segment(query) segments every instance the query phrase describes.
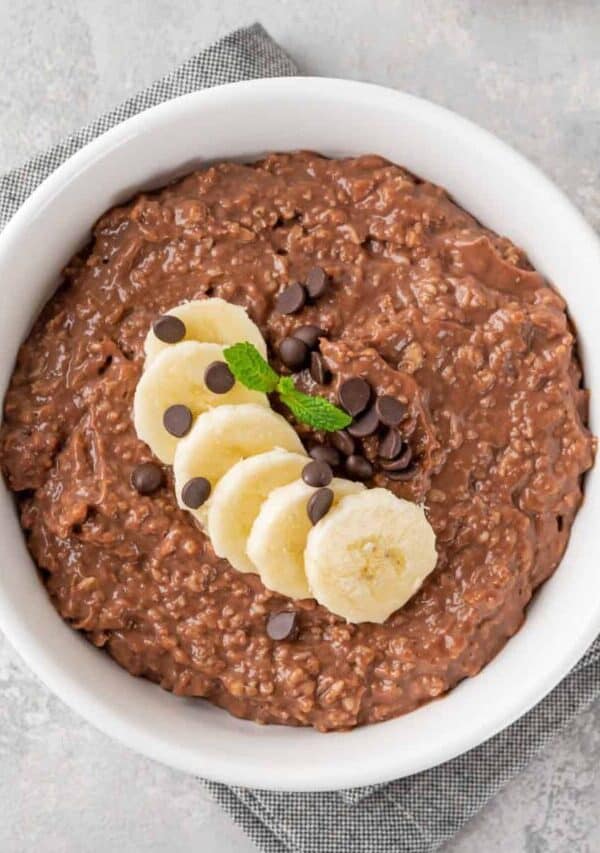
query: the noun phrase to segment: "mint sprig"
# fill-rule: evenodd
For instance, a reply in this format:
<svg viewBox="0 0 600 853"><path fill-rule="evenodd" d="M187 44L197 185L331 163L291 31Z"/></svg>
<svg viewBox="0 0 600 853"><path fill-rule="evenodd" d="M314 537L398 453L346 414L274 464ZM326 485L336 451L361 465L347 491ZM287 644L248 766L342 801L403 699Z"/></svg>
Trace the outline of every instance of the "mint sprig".
<svg viewBox="0 0 600 853"><path fill-rule="evenodd" d="M224 357L232 373L239 382L249 389L266 393L277 392L282 402L292 413L297 420L319 430L328 431L335 431L345 428L351 423L352 419L348 414L322 397L309 395L297 390L290 376L279 376L251 343L243 342L232 345L224 350Z"/></svg>
<svg viewBox="0 0 600 853"><path fill-rule="evenodd" d="M345 428L351 423L352 419L348 414L322 397L309 395L299 391L295 387L290 377L280 377L278 390L281 400L290 410L297 420L324 431L335 431Z"/></svg>
<svg viewBox="0 0 600 853"><path fill-rule="evenodd" d="M255 346L248 342L239 342L224 350L224 354L227 364L237 380L249 389L267 393L271 393L277 389L280 378L258 351Z"/></svg>

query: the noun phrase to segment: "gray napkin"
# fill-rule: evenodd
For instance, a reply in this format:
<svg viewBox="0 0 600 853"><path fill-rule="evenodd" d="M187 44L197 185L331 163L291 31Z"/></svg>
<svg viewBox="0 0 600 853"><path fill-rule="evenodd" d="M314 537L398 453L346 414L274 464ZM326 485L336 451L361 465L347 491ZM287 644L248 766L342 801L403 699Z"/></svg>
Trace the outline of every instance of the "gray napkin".
<svg viewBox="0 0 600 853"><path fill-rule="evenodd" d="M474 750L437 768L392 783L342 792L291 794L231 787L211 782L204 782L217 801L238 822L260 849L268 853L372 853L429 853L445 842L580 711L600 694L600 642L599 638L571 673L543 701L519 721ZM242 79L294 75L298 69L259 24L232 33L196 55L161 80L112 111L0 179L0 229L35 187L77 149L119 122L155 104L194 90Z"/></svg>

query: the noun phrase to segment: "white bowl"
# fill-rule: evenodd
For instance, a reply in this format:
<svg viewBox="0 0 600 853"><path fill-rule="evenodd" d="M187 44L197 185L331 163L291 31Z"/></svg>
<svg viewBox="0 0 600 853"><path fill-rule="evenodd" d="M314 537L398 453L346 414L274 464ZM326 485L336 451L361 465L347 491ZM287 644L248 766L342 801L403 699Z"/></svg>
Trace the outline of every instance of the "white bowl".
<svg viewBox="0 0 600 853"><path fill-rule="evenodd" d="M0 388L5 391L18 347L43 303L51 294L61 267L84 241L94 220L109 206L206 160L254 157L270 150L312 149L332 156L376 152L449 189L457 201L489 227L514 239L566 297L578 327L588 387L592 387L592 426L600 424L600 247L594 233L564 196L533 166L494 137L449 111L411 96L365 84L326 79L286 78L239 83L188 95L156 107L117 126L74 155L35 191L0 236ZM45 684L94 725L135 749L176 768L226 783L289 790L324 790L380 782L419 771L445 761L481 743L534 706L570 669L600 631L600 550L594 524L600 515L600 472L591 472L586 481L586 499L574 526L569 548L558 570L533 599L524 627L477 677L465 681L445 697L403 717L345 733L319 734L312 730L258 725L238 720L204 702L175 698L147 681L133 678L61 621L48 600L24 544L11 497L4 488L0 496L0 539L5 553L0 568L0 625L10 641Z"/></svg>

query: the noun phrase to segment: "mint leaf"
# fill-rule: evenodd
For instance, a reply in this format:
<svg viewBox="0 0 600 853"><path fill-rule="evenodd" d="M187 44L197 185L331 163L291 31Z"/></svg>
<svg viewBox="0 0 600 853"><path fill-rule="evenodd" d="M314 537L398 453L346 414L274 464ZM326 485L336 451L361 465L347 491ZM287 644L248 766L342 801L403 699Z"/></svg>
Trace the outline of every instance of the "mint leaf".
<svg viewBox="0 0 600 853"><path fill-rule="evenodd" d="M330 431L335 431L345 428L352 422L352 418L346 413L322 397L307 395L295 389L293 382L289 377L281 377L278 388L281 400L290 410L297 420L319 430Z"/></svg>
<svg viewBox="0 0 600 853"><path fill-rule="evenodd" d="M297 392L293 380L288 376L283 376L279 378L277 390L281 397L287 394Z"/></svg>
<svg viewBox="0 0 600 853"><path fill-rule="evenodd" d="M279 377L255 347L250 342L239 342L225 349L223 355L232 373L239 382L249 389L267 393L278 391L282 402L288 407L297 420L319 430L334 431L345 428L353 420L350 416L324 398L305 394L297 390L291 377L287 376Z"/></svg>
<svg viewBox="0 0 600 853"><path fill-rule="evenodd" d="M235 378L248 389L268 393L273 391L278 387L279 376L270 366L253 344L246 342L239 342L225 349L223 354L228 365Z"/></svg>

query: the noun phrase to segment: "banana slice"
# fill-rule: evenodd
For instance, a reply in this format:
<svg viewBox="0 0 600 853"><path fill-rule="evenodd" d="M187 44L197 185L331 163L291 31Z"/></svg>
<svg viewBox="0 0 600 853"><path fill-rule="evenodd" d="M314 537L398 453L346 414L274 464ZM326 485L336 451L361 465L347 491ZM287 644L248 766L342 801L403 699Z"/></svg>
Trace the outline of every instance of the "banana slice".
<svg viewBox="0 0 600 853"><path fill-rule="evenodd" d="M229 392L222 394L215 394L208 389L204 381L204 374L208 365L215 361L223 361L223 347L213 343L199 343L195 341L185 341L171 346L156 356L149 368L142 375L138 383L134 398L134 424L138 437L147 443L156 456L164 463L172 462L179 439L167 432L163 423L164 412L172 405L181 404L189 408L194 418L209 409L229 404L254 404L258 407L268 407L268 400L265 394L249 390L237 382Z"/></svg>
<svg viewBox="0 0 600 853"><path fill-rule="evenodd" d="M244 341L252 343L266 359L267 353L266 344L260 331L242 307L227 302L219 298L210 298L203 300L197 300L183 303L169 310L168 315L177 317L184 323L186 331L183 340L189 340L227 345ZM163 342L155 334L151 328L143 345L146 355L145 367L148 367L159 353L174 345Z"/></svg>
<svg viewBox="0 0 600 853"><path fill-rule="evenodd" d="M216 485L223 475L240 460L277 448L304 455L304 448L296 432L282 416L261 405L249 404L221 406L205 413L198 418L189 434L178 442L173 465L176 495L181 507L186 508L181 499L182 488L190 479L200 476L209 480L213 494ZM190 510L202 524L206 523L208 505L204 504L199 510Z"/></svg>
<svg viewBox="0 0 600 853"><path fill-rule="evenodd" d="M367 622L382 623L414 594L436 565L435 535L425 516L422 507L398 498L386 489L376 488L343 498L309 533L305 553L305 568L310 589L315 598L332 612L354 623Z"/></svg>
<svg viewBox="0 0 600 853"><path fill-rule="evenodd" d="M257 568L262 581L266 587L291 598L299 599L311 596L304 568L304 552L308 535L312 527L307 512L307 502L316 490L299 479L273 490L262 505L250 532L246 547L248 557ZM345 496L365 490L364 484L343 479L334 478L329 486L334 494L334 506Z"/></svg>
<svg viewBox="0 0 600 853"><path fill-rule="evenodd" d="M300 477L301 471L308 461L307 456L276 449L244 459L231 467L218 482L211 499L208 513L207 530L217 555L227 559L234 568L243 572L258 572L257 568L246 553L247 540L254 521L264 501L272 490Z"/></svg>

